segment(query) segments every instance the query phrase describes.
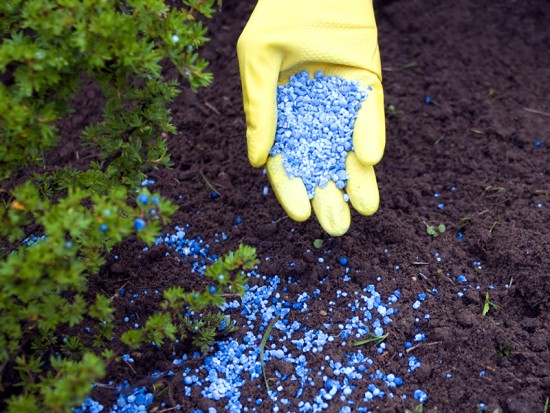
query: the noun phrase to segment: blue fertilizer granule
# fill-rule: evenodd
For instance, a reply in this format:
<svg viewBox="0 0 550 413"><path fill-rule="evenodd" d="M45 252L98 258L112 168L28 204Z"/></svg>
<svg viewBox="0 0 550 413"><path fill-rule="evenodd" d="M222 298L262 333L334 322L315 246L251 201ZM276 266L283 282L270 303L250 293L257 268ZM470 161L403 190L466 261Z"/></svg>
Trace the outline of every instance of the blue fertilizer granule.
<svg viewBox="0 0 550 413"><path fill-rule="evenodd" d="M153 394L148 392L145 387L131 389L131 391L121 392L118 396L116 404L111 407L108 413L147 413L147 408L152 402L154 398ZM88 397L80 407L73 409L73 413L99 413L104 411L104 406Z"/></svg>
<svg viewBox="0 0 550 413"><path fill-rule="evenodd" d="M357 81L350 81L334 76L324 76L322 72L316 72L312 79L306 70L291 77L288 84L277 88L277 103L278 115L275 142L270 152L271 157L281 153L283 157L283 165L290 179L297 177L301 178L305 185L309 199L313 198L316 187L324 188L331 179L339 189L344 189L348 179L345 162L348 152L354 150L352 137L354 125L361 103L367 96Z"/></svg>
<svg viewBox="0 0 550 413"><path fill-rule="evenodd" d="M423 364L411 352L413 347L426 338L417 327L405 345L406 352L398 353L402 363L395 371L385 371L380 363L383 354L390 352L390 341L383 340L376 346L365 345L374 337L386 337L391 330L401 293L398 289L385 298L377 291L375 283L359 286L348 280L351 290L322 291L318 289L291 293L291 286L297 287L301 282L290 277L283 279L276 275L266 276L259 273L256 268L245 275L249 278L243 297L231 299L217 307L223 312L234 316L241 333L218 341L208 354L179 354L174 351L171 369L164 371L157 370L149 376L154 380L177 380L184 386L179 398L211 400L218 408L184 410L190 413L241 412L257 413L268 410L276 412L315 413L325 411L356 412L370 412L369 403L385 398L391 399L407 391L411 397L410 387L405 379ZM118 388L117 401L112 407L104 407L89 397L79 408L73 409L73 413L139 413L158 410L184 411L183 405L167 406L163 402L149 410L154 397L151 388L131 388L128 383ZM156 245L165 244L170 247L170 256L191 264L194 272L203 277L207 263L214 261L216 257L201 237L188 239L187 226L178 226L156 239ZM353 259L343 255L330 258L339 263L332 271L345 279L351 271L348 265ZM262 398L247 397L250 385L264 391L265 385L262 366L268 366L270 389ZM323 323L313 323L307 314L321 300L326 313ZM137 300L159 290L126 291L118 296L130 296ZM420 402L426 401L428 396L423 390L416 389L413 396ZM273 327L266 339L263 355L260 355L260 347L269 324ZM128 363L140 363L139 358L133 359L134 354L125 354L121 357ZM137 321L132 313L122 317L123 321L132 325ZM429 296L422 292L417 294L418 304L428 301ZM318 260L322 267L328 269L329 255ZM227 233L215 234L216 242L228 239ZM283 364L286 370L280 371L274 366Z"/></svg>

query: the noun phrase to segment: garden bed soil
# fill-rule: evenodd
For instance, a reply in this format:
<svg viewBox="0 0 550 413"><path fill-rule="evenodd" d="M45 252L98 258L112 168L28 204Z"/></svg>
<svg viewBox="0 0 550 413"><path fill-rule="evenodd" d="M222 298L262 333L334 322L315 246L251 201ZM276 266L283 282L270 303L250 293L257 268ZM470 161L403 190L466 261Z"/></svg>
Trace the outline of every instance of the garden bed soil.
<svg viewBox="0 0 550 413"><path fill-rule="evenodd" d="M418 404L411 394L419 387L429 395L424 411L473 412L481 402L505 412L542 412L550 390L550 154L550 2L534 0L518 1L458 0L450 3L433 0L387 1L375 3L385 90L387 141L385 156L376 168L381 200L379 212L369 218L352 213L352 226L344 237L328 238L314 218L299 224L286 217L271 190L264 196L267 178L261 169L252 169L247 160L241 89L235 45L255 2L224 0L223 9L209 23L211 40L203 52L215 77L213 85L194 94L186 89L173 104L173 121L179 132L170 139L173 169L154 171L148 176L157 182L150 187L180 205L172 224L188 224L187 237L201 237L219 255L244 243L257 248L259 274L300 281L289 287L289 294L343 291L351 294L372 283L384 297L400 289L399 312L388 327L387 351L380 356L371 347L373 360L386 371L403 371L403 344L421 330L427 337L414 351L422 367L404 375L405 384L390 398L377 399L367 404L372 411L401 412ZM100 275L90 279L90 289L114 296L123 285L130 294L114 299L117 314L137 313L142 320L158 308L159 295L149 294L130 304L133 292L161 290L175 284L191 289L201 283L185 264L177 264L165 245L143 252L143 243L131 238L116 248ZM70 140L100 112L102 100L92 85L75 101L76 112L65 121L62 134L67 141L60 152L48 155L53 164L77 164ZM112 367L105 382L128 380L134 385L150 385L152 371L173 369L171 349L143 348L131 368ZM223 411L226 401L204 400L196 388L190 398L183 395L181 378L162 383L169 389L155 399L151 412L163 400L167 409L181 403L182 411L211 406ZM260 378L242 389L241 401L265 399L259 411L271 411L273 405ZM326 302L312 300L308 312L310 328L327 322ZM92 396L107 407L115 401L114 394L97 386ZM412 308L419 292L439 290L422 303L421 313ZM344 283L338 258L348 257L351 279ZM438 237L427 235L427 225L446 224L446 231ZM289 381L283 393L296 406L296 390ZM481 316L487 290L491 301L499 306ZM346 403L334 398L326 411L337 411ZM214 200L204 175L222 195ZM360 402L366 389L358 389L349 397ZM310 359L309 366L315 372L323 357ZM112 347L121 353L130 352L115 340ZM316 238L325 241L319 250L312 246ZM467 284L457 283L458 274L466 275ZM332 359L341 350L330 346ZM228 240L214 242L225 231ZM179 355L194 349L179 347ZM339 308L331 316L337 321ZM238 312L233 317L242 325ZM242 337L243 329L233 336Z"/></svg>

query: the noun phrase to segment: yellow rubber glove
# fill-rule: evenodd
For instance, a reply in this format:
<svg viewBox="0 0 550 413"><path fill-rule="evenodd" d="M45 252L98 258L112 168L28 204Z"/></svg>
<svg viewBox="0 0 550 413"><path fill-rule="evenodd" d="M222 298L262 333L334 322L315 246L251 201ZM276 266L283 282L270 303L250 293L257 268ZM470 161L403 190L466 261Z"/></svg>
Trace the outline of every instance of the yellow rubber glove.
<svg viewBox="0 0 550 413"><path fill-rule="evenodd" d="M359 81L365 89L370 86L355 123L353 135L354 152L349 153L346 162L346 170L350 178L345 189L354 208L363 215L370 215L376 212L379 202L378 188L373 167L382 158L385 144L385 127L383 94L376 24L371 0L259 0L257 5L238 41L237 49L242 83L244 107L246 118L248 155L251 166L260 167L266 165L269 179L278 200L288 215L296 221L306 221L311 213L311 203L320 224L329 235L336 236L344 234L350 226L350 211L341 191L332 180L325 188L317 187L310 205L305 186L300 178L289 179L283 166L281 154L268 158L275 137L277 117L276 97L277 85L287 84L291 75L306 70L312 75L316 71L321 71L327 76L331 75Z"/></svg>

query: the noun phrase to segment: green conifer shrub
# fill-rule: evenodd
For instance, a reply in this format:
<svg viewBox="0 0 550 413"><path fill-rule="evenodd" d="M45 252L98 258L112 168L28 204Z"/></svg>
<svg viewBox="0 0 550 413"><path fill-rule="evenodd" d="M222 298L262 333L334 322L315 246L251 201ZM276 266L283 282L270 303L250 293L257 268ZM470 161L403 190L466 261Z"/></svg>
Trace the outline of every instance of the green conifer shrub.
<svg viewBox="0 0 550 413"><path fill-rule="evenodd" d="M150 342L160 346L166 340L190 341L192 345L198 348L205 353L213 346L217 337L226 335L238 330L228 316L223 315L217 308L226 302L226 296L242 297L245 292L245 286L247 279L244 271L253 269L258 262L255 248L241 244L237 250L228 253L206 268L205 274L212 282L205 291L185 291L182 287L174 286L163 292L164 299L160 306L163 310L149 316L143 328L130 330L124 333L121 337L122 342L133 348L138 348L145 342Z"/></svg>
<svg viewBox="0 0 550 413"><path fill-rule="evenodd" d="M0 320L0 410L12 413L31 412L66 412L82 402L91 389L90 384L105 375L105 365L117 356L105 348L113 337L112 323L114 315L108 297L99 295L90 301L86 294L88 277L98 271L110 249L133 232L150 245L175 210L175 205L139 186L150 169L170 166L166 135L175 132L167 106L179 92L178 80L163 78L163 65L170 64L177 68L193 90L210 83L211 75L205 72L207 62L199 57L197 50L207 41L205 27L199 17L212 17L216 0L184 0L181 8L169 7L161 0L5 0L0 2ZM87 126L78 140L96 149L97 156L84 168L77 169L45 163L44 152L60 145L61 120L71 111L70 102L89 78L98 85L106 99L101 121ZM96 321L94 348L85 348L77 337L63 337L59 330L79 325L85 318ZM15 187L9 179L15 175L28 179ZM44 171L39 174L30 172L37 164Z"/></svg>

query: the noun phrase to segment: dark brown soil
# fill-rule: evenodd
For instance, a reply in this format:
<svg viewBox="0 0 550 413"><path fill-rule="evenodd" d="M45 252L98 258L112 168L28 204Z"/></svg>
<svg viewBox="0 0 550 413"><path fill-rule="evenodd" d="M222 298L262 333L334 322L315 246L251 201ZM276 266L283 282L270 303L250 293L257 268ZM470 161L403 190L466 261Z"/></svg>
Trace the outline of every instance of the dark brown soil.
<svg viewBox="0 0 550 413"><path fill-rule="evenodd" d="M382 60L387 114L387 149L383 160L376 168L381 198L380 211L370 218L353 214L351 228L344 237L328 239L314 218L299 224L286 218L271 190L265 197L266 175L248 165L239 76L235 45L255 2L224 0L223 10L209 23L211 40L204 52L215 78L213 86L196 94L186 91L173 104L174 122L180 132L170 140L174 168L150 174L157 182L151 187L180 205L172 224L191 226L186 230L190 239L200 235L220 255L242 242L256 247L261 263L257 271L266 276L292 277L300 283L289 288L289 294L311 293L318 287L327 298L339 290L352 294L373 283L384 298L397 289L402 291L393 324L388 325L387 351L380 356L373 347L363 347L381 370L399 373L405 381L392 398L386 397L367 404L362 401L367 386L359 385L348 398L375 411L402 412L419 404L412 396L417 388L428 393L425 411L474 412L480 402L504 412L542 412L550 392L550 183L550 2L537 0L515 1L462 0L442 2L434 0L385 1L375 4ZM143 320L157 310L158 294L144 294L176 284L191 288L198 282L188 266L177 265L164 246L144 253L142 244L131 239L117 248L101 275L90 280L91 287L112 296L125 284L127 294L114 300L121 329L123 317L133 311ZM106 380L151 386L150 373L172 369L178 374L162 384L170 389L157 396L149 411L182 405L182 411L211 406L223 412L226 400L205 402L197 389L187 398L169 349L146 348L136 355L132 369L114 365ZM77 132L100 111L101 101L91 88L78 103L79 110L67 123ZM323 323L334 321L334 335L339 320L347 318L343 307L323 317L326 301L310 301L308 328L319 328ZM258 412L273 410L261 377L242 388L241 402L252 411L257 397L265 400ZM280 411L298 411L297 383L286 382L279 398L289 398L292 408L279 405ZM97 387L92 396L108 408L116 396ZM408 355L402 346L419 331L427 337ZM419 293L435 289L440 293L429 297L417 312L411 308ZM352 279L345 283L337 259L348 256ZM426 233L427 225L446 224L446 231L436 239ZM420 369L407 373L406 356L413 355L422 362ZM481 316L487 290L498 307ZM338 412L346 403L338 397L329 402L328 412ZM203 173L221 193L221 198L212 200ZM320 357L309 359L309 366L315 374L325 361ZM337 345L325 349L332 359L343 358ZM55 163L72 162L74 154L63 151ZM302 400L311 402L316 390L304 392ZM324 239L323 248L314 250L313 240ZM456 283L459 273L467 276L467 284ZM193 349L179 347L179 356ZM224 231L229 239L216 241ZM141 295L130 305L133 293ZM233 336L243 338L244 328ZM236 312L237 325L244 322ZM276 367L267 365L268 375Z"/></svg>

